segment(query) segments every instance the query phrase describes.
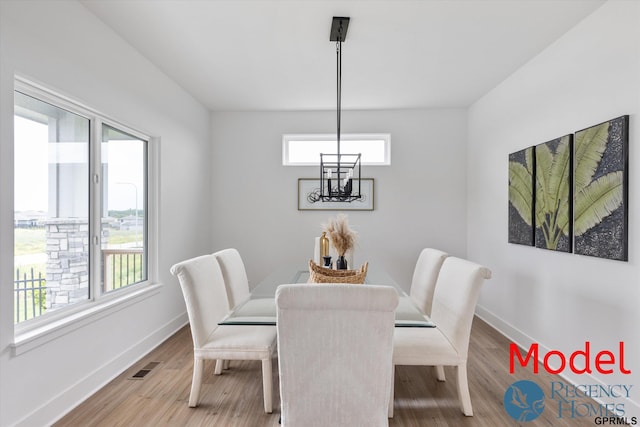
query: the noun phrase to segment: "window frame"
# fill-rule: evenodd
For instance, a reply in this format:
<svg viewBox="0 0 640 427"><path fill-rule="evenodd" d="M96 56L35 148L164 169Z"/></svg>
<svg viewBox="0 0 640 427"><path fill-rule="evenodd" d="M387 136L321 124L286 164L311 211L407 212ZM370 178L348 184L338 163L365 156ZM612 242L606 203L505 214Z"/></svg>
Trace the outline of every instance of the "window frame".
<svg viewBox="0 0 640 427"><path fill-rule="evenodd" d="M289 159L290 143L293 141L323 141L336 143L336 134L283 134L282 139L282 162L283 166L320 166L319 153L317 162L293 162ZM390 151L391 139L390 133L351 133L347 134L341 134L341 141L355 141L380 140L384 140L384 161L380 162L368 162L363 159L361 163L364 166L387 166L391 164L391 155Z"/></svg>
<svg viewBox="0 0 640 427"><path fill-rule="evenodd" d="M21 93L88 119L90 131L89 140L88 176L89 192L89 282L87 299L25 321L14 324L14 341L12 347L15 354L19 354L65 333L68 328L75 329L83 324L82 320L93 321L96 315L103 316L134 302L143 297L147 298L159 291L158 276L158 186L159 138L138 130L53 90L19 76L14 77L14 91ZM146 280L109 292L102 292L100 272L101 258L101 196L102 192L101 149L103 124L110 126L146 141L146 180L145 223L147 275Z"/></svg>
<svg viewBox="0 0 640 427"><path fill-rule="evenodd" d="M102 299L109 295L123 292L127 289L135 286L149 282L149 237L148 222L149 190L149 154L151 142L151 137L145 135L140 132L105 118L95 120L99 125L95 126L96 138L97 144L100 148L96 154L96 159L92 158L92 172L90 172L91 185L94 190L90 192L90 198L92 194L96 200L92 202L93 212L99 212L91 217L93 227L89 229L97 232L91 236L92 240L97 238L97 244L98 250L96 251L97 260L91 260L100 263L92 265L101 265L102 261L102 247L100 238L102 234L101 214L102 210L101 198L95 196L102 195L103 183L102 176L93 172L102 170L102 145L103 139L102 130L105 125L111 128L137 138L146 142L145 162L144 166L146 178L144 191L146 196L141 210L145 213L145 218L143 232L145 243L145 250L143 254L147 264L147 279L108 291L103 290L102 279L99 268L90 269L90 273L91 277L94 281L94 286L90 286L90 292L95 294L98 298Z"/></svg>

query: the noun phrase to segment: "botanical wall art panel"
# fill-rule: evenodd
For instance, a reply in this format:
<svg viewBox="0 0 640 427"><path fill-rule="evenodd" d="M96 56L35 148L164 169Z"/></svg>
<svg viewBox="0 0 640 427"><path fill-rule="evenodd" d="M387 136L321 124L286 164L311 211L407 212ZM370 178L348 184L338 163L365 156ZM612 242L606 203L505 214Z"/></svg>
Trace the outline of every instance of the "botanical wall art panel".
<svg viewBox="0 0 640 427"><path fill-rule="evenodd" d="M575 253L616 260L627 261L628 203L628 129L629 116L625 115L575 133L574 205Z"/></svg>
<svg viewBox="0 0 640 427"><path fill-rule="evenodd" d="M511 243L534 246L534 180L535 164L534 147L531 147L509 154L509 184L508 241Z"/></svg>
<svg viewBox="0 0 640 427"><path fill-rule="evenodd" d="M535 247L566 252L571 252L572 248L572 192L571 179L572 135L567 135L536 146L535 151L536 166L535 172Z"/></svg>

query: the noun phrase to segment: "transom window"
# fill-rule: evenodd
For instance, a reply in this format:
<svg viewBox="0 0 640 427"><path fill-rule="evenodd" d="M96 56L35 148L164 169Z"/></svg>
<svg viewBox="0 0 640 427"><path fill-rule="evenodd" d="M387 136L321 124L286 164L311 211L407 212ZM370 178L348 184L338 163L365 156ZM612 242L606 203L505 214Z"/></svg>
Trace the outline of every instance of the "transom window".
<svg viewBox="0 0 640 427"><path fill-rule="evenodd" d="M319 165L321 153L328 154L337 152L336 134L284 134L283 139L283 165L295 166L314 165ZM361 165L390 165L390 134L341 134L341 154L361 154Z"/></svg>

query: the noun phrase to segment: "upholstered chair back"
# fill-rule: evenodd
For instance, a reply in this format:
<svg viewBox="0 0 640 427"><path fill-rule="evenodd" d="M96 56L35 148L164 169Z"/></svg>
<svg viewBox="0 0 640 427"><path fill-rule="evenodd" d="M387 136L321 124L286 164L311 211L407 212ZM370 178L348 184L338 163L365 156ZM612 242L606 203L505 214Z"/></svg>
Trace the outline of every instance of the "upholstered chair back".
<svg viewBox="0 0 640 427"><path fill-rule="evenodd" d="M480 290L484 280L491 278L491 270L470 261L454 257L447 257L444 261L440 271L435 289L431 317L433 321L455 348L460 357L467 358L470 333L474 314Z"/></svg>
<svg viewBox="0 0 640 427"><path fill-rule="evenodd" d="M430 316L434 292L439 272L444 261L448 254L439 250L431 248L424 248L421 252L416 263L411 284L410 295L415 302L426 315Z"/></svg>
<svg viewBox="0 0 640 427"><path fill-rule="evenodd" d="M385 286L338 284L300 284L279 286L276 292L278 344L282 422L283 426L388 426L387 411L391 389L393 338L395 311L399 299L395 288Z"/></svg>
<svg viewBox="0 0 640 427"><path fill-rule="evenodd" d="M229 308L233 308L249 299L250 293L249 284L244 263L238 250L232 248L219 251L214 253L219 263L223 275L229 302Z"/></svg>
<svg viewBox="0 0 640 427"><path fill-rule="evenodd" d="M217 324L229 311L228 302L222 272L214 255L203 255L174 265L170 272L178 278L184 296L192 333L195 348L201 348L206 342L211 333L217 328Z"/></svg>

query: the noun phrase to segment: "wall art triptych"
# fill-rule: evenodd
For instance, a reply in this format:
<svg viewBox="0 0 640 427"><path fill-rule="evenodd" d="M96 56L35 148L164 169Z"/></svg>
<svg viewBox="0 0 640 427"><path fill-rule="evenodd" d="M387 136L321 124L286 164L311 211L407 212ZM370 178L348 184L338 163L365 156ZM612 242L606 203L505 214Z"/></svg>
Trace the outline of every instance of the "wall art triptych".
<svg viewBox="0 0 640 427"><path fill-rule="evenodd" d="M629 116L625 115L569 135L509 154L509 242L553 250L623 261L627 261L628 209L628 128Z"/></svg>

